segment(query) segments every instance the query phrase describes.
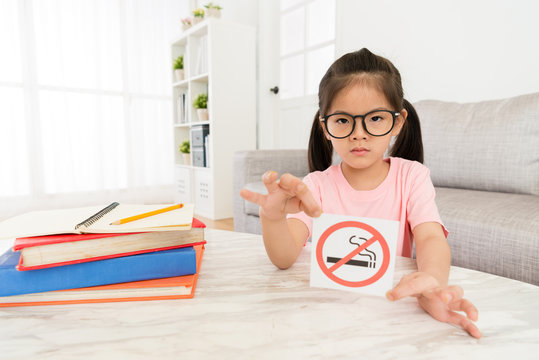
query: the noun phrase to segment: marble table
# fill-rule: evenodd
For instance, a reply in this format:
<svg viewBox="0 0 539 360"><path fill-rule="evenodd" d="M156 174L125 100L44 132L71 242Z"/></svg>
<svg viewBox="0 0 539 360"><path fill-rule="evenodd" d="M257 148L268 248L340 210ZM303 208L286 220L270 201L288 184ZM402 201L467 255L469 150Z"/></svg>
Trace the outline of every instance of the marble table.
<svg viewBox="0 0 539 360"><path fill-rule="evenodd" d="M399 358L422 359L539 359L539 287L488 274L456 267L452 267L450 283L462 285L466 295L479 309L478 325L484 336L478 340L471 338L461 329L435 320L421 310L413 298L392 302L382 298L335 290L309 288L310 244L305 247L296 264L287 270L278 270L269 262L260 236L207 229L207 243L195 299L121 303L8 308L0 308L0 359L63 359L84 358L107 359L324 359L332 358L391 359ZM395 281L415 268L414 260L400 257L397 261Z"/></svg>

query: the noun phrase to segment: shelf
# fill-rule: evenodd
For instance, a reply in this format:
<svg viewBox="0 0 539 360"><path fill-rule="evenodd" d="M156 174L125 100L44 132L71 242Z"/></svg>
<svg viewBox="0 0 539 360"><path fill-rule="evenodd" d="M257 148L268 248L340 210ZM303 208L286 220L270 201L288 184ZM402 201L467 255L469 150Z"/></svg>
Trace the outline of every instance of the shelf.
<svg viewBox="0 0 539 360"><path fill-rule="evenodd" d="M198 75L194 76L189 79L183 80L179 82L175 82L171 85L176 88L177 87L187 88L189 83L189 81L194 82L207 83L209 78L209 77L208 73Z"/></svg>
<svg viewBox="0 0 539 360"><path fill-rule="evenodd" d="M195 204L196 213L204 213L209 219L230 218L233 212L233 160L235 151L256 149L256 30L252 27L209 18L187 30L171 44L171 60L180 55L184 55L185 80L177 81L174 77L172 82L173 106L172 110L173 122L171 129L174 139L175 201ZM192 103L201 92L208 95L208 110L212 117L209 121L199 121L198 113ZM184 162L184 158L178 151L179 146L186 140L194 141L196 145L191 147L190 161ZM207 163L210 167L193 166L194 159L197 164ZM200 132L210 136L200 141ZM231 95L230 84L234 84L234 95ZM203 125L204 129L197 133L198 127ZM186 122L180 123L180 118Z"/></svg>
<svg viewBox="0 0 539 360"><path fill-rule="evenodd" d="M208 73L203 73L205 74L200 74L192 77L190 80L193 82L201 82L205 83L208 82L208 77L209 79Z"/></svg>
<svg viewBox="0 0 539 360"><path fill-rule="evenodd" d="M174 124L175 129L176 128L189 128L193 126L202 125L209 125L210 123L210 121L195 121L197 122L192 122L177 124L178 123Z"/></svg>
<svg viewBox="0 0 539 360"><path fill-rule="evenodd" d="M172 86L175 87L182 87L187 88L188 86L188 80L181 80L183 81L173 83Z"/></svg>
<svg viewBox="0 0 539 360"><path fill-rule="evenodd" d="M176 163L175 165L180 168L183 168L193 170L205 170L210 171L211 168L210 167L206 167L190 165L186 165L182 163Z"/></svg>
<svg viewBox="0 0 539 360"><path fill-rule="evenodd" d="M187 37L186 37L182 35L182 36L172 42L171 46L181 47L185 47L187 44Z"/></svg>
<svg viewBox="0 0 539 360"><path fill-rule="evenodd" d="M208 31L208 24L211 22L222 23L223 20L211 18L207 18L202 21L198 23L183 31L181 35L176 39L172 41L172 46L185 46L187 43L187 38L190 36L194 36L198 37L200 36L207 35Z"/></svg>
<svg viewBox="0 0 539 360"><path fill-rule="evenodd" d="M191 126L196 125L209 125L210 123L209 119L208 121L203 121L191 122L190 124Z"/></svg>

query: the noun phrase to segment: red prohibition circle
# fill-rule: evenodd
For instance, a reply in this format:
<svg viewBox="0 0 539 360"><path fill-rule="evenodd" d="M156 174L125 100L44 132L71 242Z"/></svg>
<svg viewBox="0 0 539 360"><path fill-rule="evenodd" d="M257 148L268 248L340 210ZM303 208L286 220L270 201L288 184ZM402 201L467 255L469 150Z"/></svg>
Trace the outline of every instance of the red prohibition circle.
<svg viewBox="0 0 539 360"><path fill-rule="evenodd" d="M316 251L316 258L320 268L328 278L341 285L349 287L361 287L369 285L380 279L385 273L389 265L390 255L389 248L385 239L376 229L369 225L358 221L345 221L333 225L327 229L321 236L317 244ZM374 241L368 240L373 242L377 241L380 243L383 253L383 258L382 265L378 271L371 277L365 280L359 281L349 281L339 278L328 268L323 260L322 251L324 245L328 237L336 231L343 228L347 228L348 227L353 227L362 229L367 231L373 235Z"/></svg>

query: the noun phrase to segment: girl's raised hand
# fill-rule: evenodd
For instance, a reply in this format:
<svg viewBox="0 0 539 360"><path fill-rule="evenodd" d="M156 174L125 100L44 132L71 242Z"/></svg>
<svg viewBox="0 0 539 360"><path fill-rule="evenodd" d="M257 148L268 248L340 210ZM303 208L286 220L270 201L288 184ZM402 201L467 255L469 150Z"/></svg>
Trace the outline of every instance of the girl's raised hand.
<svg viewBox="0 0 539 360"><path fill-rule="evenodd" d="M321 209L319 205L315 200L306 185L298 178L290 174L283 174L279 180L278 175L275 171L267 171L262 178L264 184L268 191L267 195L262 194L243 189L240 191L240 195L248 201L258 204L260 207L260 214L270 220L280 220L286 218L286 214L304 211L308 215L312 217L318 217L321 213Z"/></svg>
<svg viewBox="0 0 539 360"><path fill-rule="evenodd" d="M403 277L395 288L394 288L386 294L389 300L397 300L407 296L413 296L417 297L419 305L436 320L453 324L460 326L475 338L479 338L483 335L473 322L478 320L478 312L476 307L469 301L463 298L463 289L459 286L448 286L443 288L439 286L438 281L432 276L424 272L414 272ZM467 315L465 316L457 312L463 312Z"/></svg>

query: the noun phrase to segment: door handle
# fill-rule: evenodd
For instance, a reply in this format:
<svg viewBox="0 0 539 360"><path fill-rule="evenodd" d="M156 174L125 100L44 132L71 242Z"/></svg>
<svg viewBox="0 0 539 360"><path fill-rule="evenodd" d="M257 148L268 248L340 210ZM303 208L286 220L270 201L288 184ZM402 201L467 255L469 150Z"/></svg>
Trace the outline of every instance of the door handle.
<svg viewBox="0 0 539 360"><path fill-rule="evenodd" d="M278 94L279 90L279 88L280 87L276 86L272 88L270 88L270 91L274 93L274 94Z"/></svg>

